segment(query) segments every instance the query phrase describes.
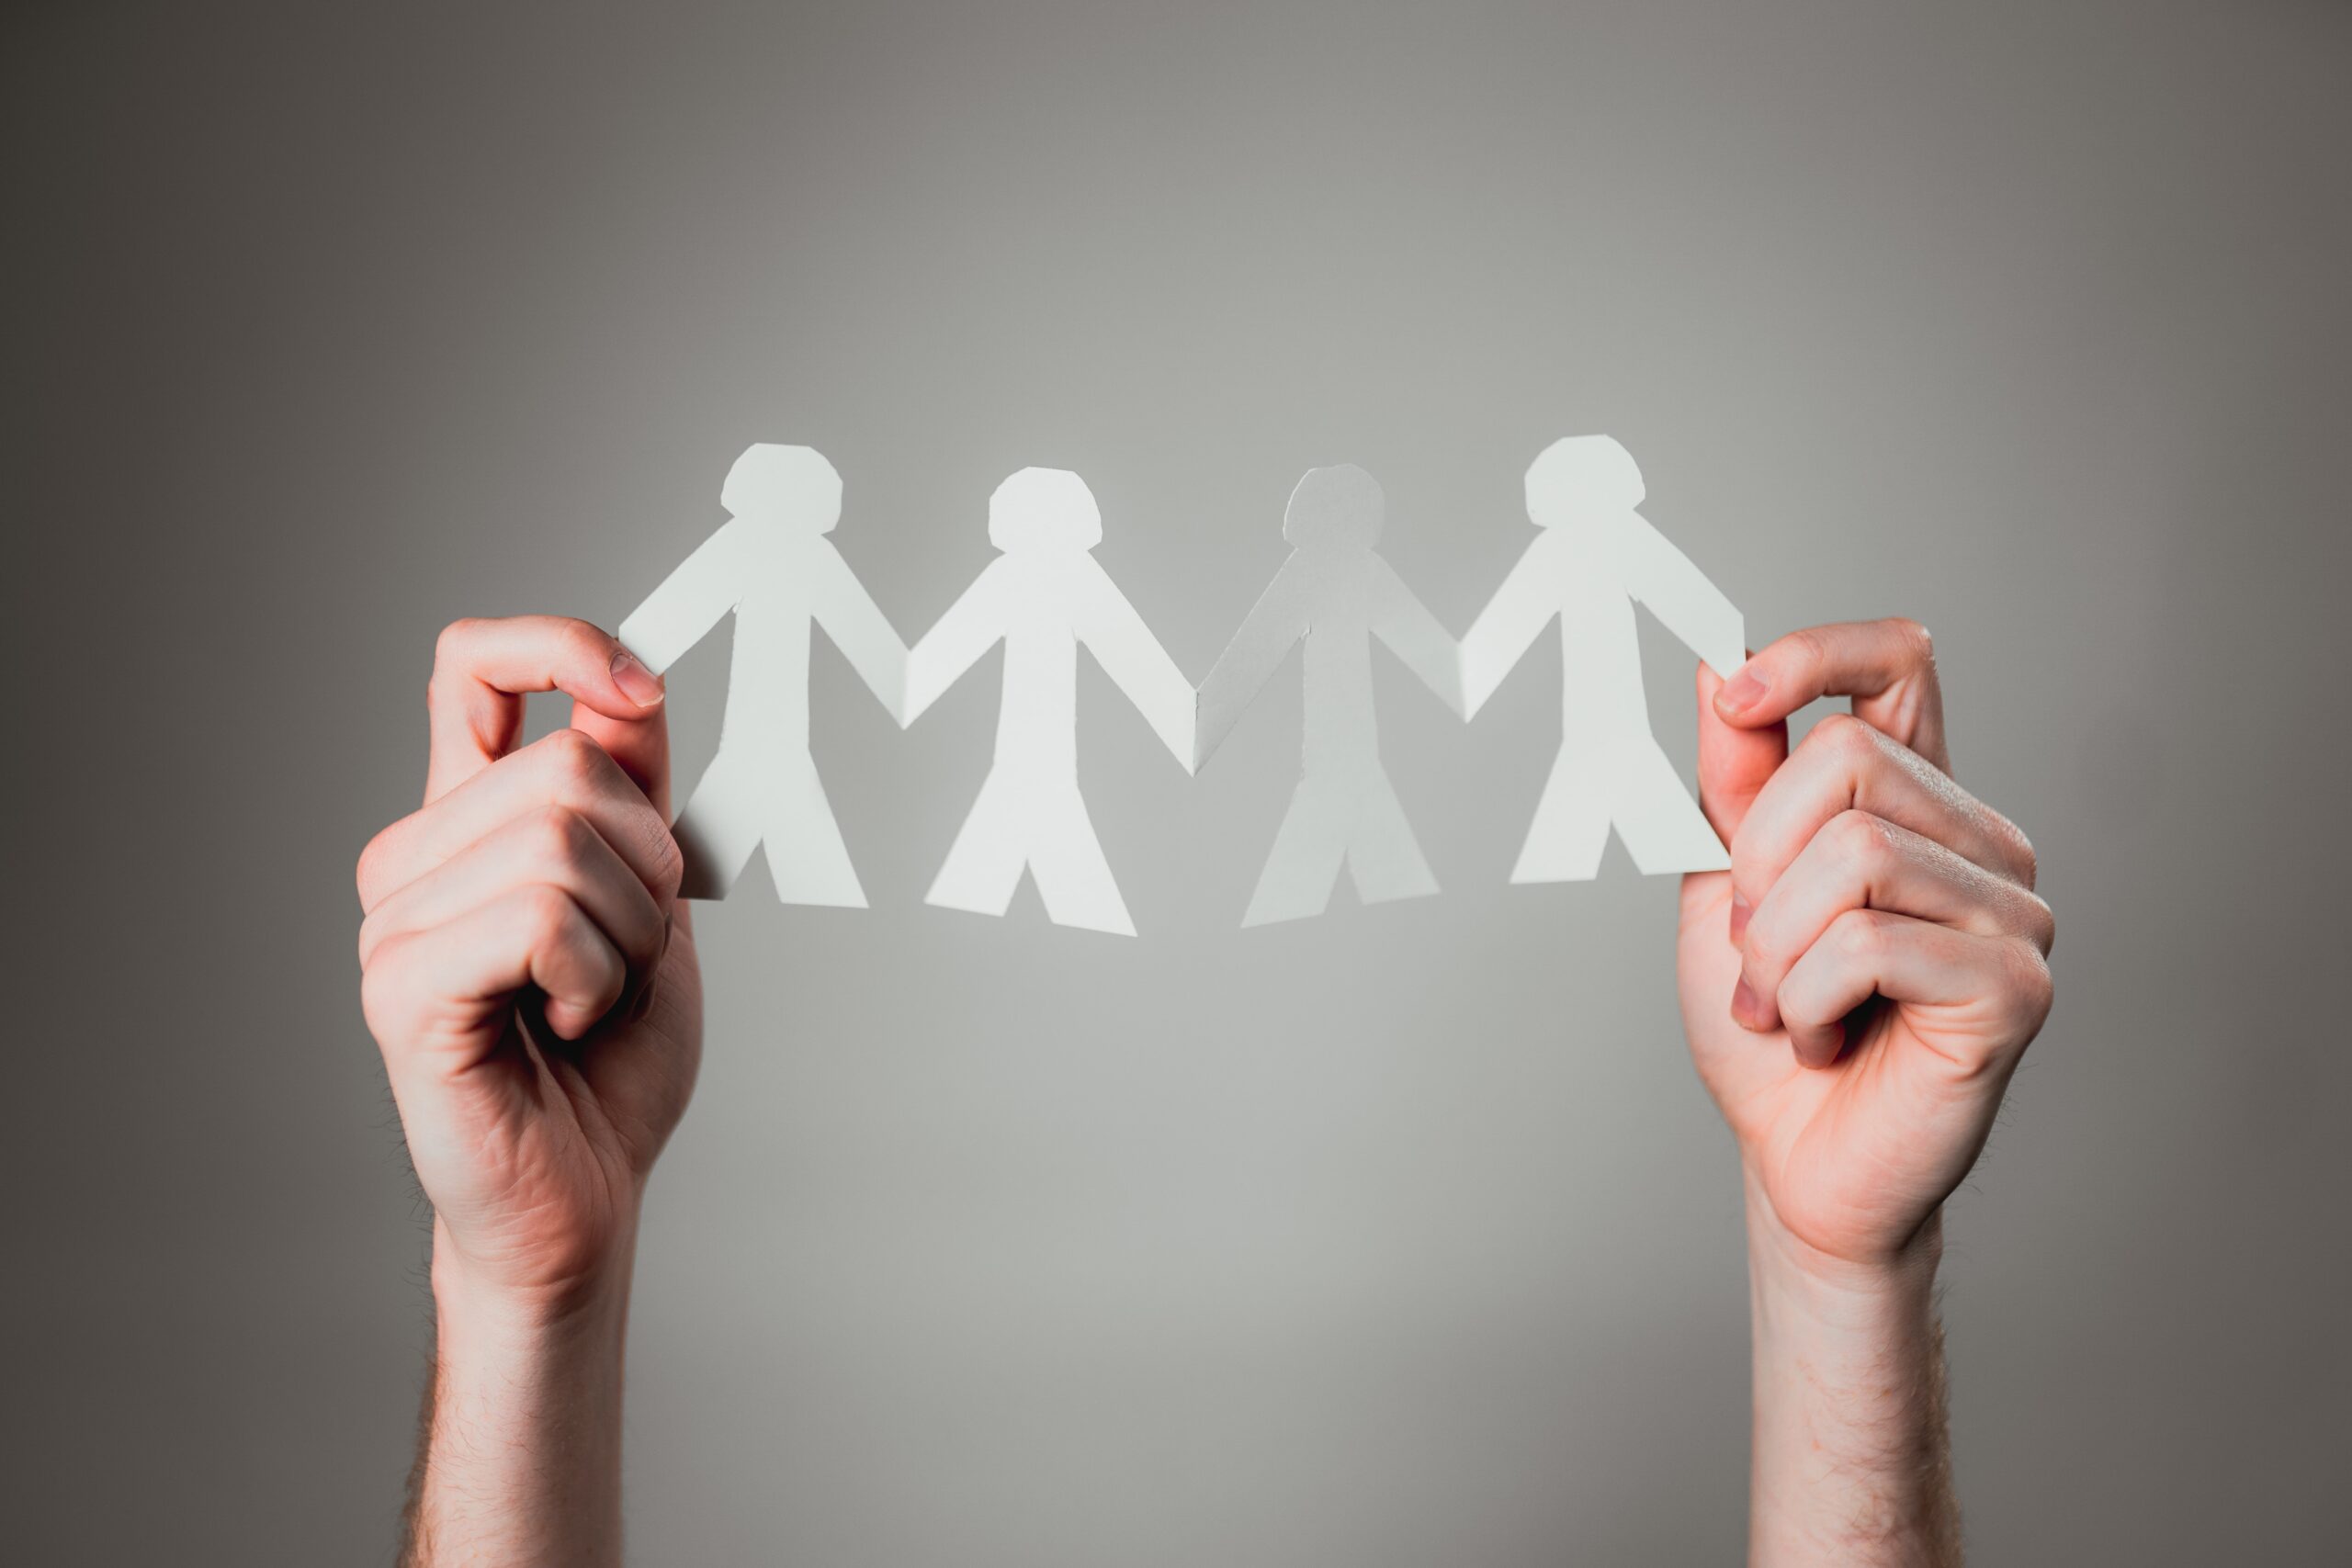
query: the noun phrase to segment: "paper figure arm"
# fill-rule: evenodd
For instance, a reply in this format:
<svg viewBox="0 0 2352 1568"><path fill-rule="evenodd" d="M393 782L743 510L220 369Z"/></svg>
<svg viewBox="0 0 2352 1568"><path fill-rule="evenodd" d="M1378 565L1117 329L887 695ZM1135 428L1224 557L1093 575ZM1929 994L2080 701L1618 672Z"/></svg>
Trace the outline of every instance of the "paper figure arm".
<svg viewBox="0 0 2352 1568"><path fill-rule="evenodd" d="M1293 569L1295 555L1285 560L1220 655L1198 690L1193 765L1195 773L1216 750L1307 626Z"/></svg>
<svg viewBox="0 0 2352 1568"><path fill-rule="evenodd" d="M1450 633L1382 557L1373 557L1373 600L1370 626L1378 637L1458 716L1465 715L1461 649Z"/></svg>
<svg viewBox="0 0 2352 1568"><path fill-rule="evenodd" d="M1072 628L1107 674L1135 705L1189 774L1194 770L1193 750L1197 713L1197 694L1104 570L1089 556L1082 570L1074 575L1077 601Z"/></svg>
<svg viewBox="0 0 2352 1568"><path fill-rule="evenodd" d="M906 656L904 699L898 715L902 727L910 725L1003 636L1011 587L1009 562L1001 556L991 561Z"/></svg>
<svg viewBox="0 0 2352 1568"><path fill-rule="evenodd" d="M827 542L814 555L820 580L811 597L816 618L887 710L899 719L906 701L909 651L893 626L839 553Z"/></svg>
<svg viewBox="0 0 2352 1568"><path fill-rule="evenodd" d="M1559 609L1558 600L1548 581L1552 540L1540 534L1518 560L1461 641L1459 654L1463 682L1464 717L1474 717Z"/></svg>
<svg viewBox="0 0 2352 1568"><path fill-rule="evenodd" d="M729 520L692 553L619 626L617 637L655 675L661 675L708 632L755 586L751 570L755 564L752 534L741 520Z"/></svg>
<svg viewBox="0 0 2352 1568"><path fill-rule="evenodd" d="M1627 592L1726 680L1745 660L1744 620L1740 612L1673 543L1637 513L1629 513L1611 538L1611 551Z"/></svg>

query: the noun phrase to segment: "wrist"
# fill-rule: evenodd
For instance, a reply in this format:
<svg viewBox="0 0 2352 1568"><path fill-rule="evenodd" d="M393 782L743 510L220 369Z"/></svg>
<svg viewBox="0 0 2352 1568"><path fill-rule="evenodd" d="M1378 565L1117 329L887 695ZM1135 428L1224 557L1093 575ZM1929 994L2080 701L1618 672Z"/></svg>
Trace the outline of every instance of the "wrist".
<svg viewBox="0 0 2352 1568"><path fill-rule="evenodd" d="M442 1217L435 1217L429 1281L437 1319L495 1325L506 1333L556 1335L585 1328L626 1307L633 1273L638 1215L633 1205L615 1219L594 1242L561 1247L559 1256L545 1256L548 1248L468 1249ZM529 1259L519 1265L511 1254L519 1250Z"/></svg>
<svg viewBox="0 0 2352 1568"><path fill-rule="evenodd" d="M522 1286L470 1265L436 1223L433 1272L436 1342L424 1455L412 1503L412 1548L404 1562L617 1563L620 1432L630 1251L620 1247L608 1266L551 1287Z"/></svg>
<svg viewBox="0 0 2352 1568"><path fill-rule="evenodd" d="M1836 1561L1858 1563L1938 1563L1958 1561L1958 1518L1950 1476L1940 1331L1935 1310L1935 1280L1941 1249L1940 1214L1932 1214L1898 1250L1883 1258L1854 1259L1830 1255L1795 1236L1781 1224L1761 1189L1751 1181L1748 1193L1754 1416L1751 1470L1751 1562Z"/></svg>
<svg viewBox="0 0 2352 1568"><path fill-rule="evenodd" d="M616 1360L626 1330L629 1270L622 1265L590 1280L571 1281L560 1289L520 1288L442 1267L436 1256L433 1277L436 1361L444 1382L469 1381L478 1370L490 1369L509 1382L542 1369L550 1376L609 1357Z"/></svg>
<svg viewBox="0 0 2352 1568"><path fill-rule="evenodd" d="M1930 1310L1943 1248L1941 1208L1935 1209L1911 1235L1891 1251L1860 1257L1835 1255L1803 1239L1781 1221L1760 1180L1751 1170L1745 1179L1746 1228L1752 1290L1787 1313L1858 1325L1890 1314Z"/></svg>
<svg viewBox="0 0 2352 1568"><path fill-rule="evenodd" d="M470 1266L436 1222L432 1275L435 1312L436 1384L444 1400L479 1397L502 1417L527 1426L547 1409L617 1404L634 1245L620 1247L595 1270L553 1283L518 1283Z"/></svg>

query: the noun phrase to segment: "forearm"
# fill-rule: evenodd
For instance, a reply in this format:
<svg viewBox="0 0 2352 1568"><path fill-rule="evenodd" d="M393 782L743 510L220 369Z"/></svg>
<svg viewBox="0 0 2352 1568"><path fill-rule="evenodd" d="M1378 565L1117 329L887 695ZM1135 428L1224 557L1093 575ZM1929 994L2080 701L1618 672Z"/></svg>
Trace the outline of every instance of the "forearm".
<svg viewBox="0 0 2352 1568"><path fill-rule="evenodd" d="M1935 1272L1941 1250L1940 1218L1931 1219L1902 1258L1883 1267L1849 1266L1814 1253L1787 1234L1751 1182L1748 1198L1754 1410L1749 1560L1759 1568L1818 1562L1931 1568L1961 1562L1958 1511L1951 1479L1940 1328L1934 1311Z"/></svg>
<svg viewBox="0 0 2352 1568"><path fill-rule="evenodd" d="M404 1568L560 1562L591 1568L619 1563L622 1375L630 1268L627 1247L605 1276L560 1300L514 1300L469 1280L436 1225L433 1279L436 1317L436 1348L401 1560Z"/></svg>

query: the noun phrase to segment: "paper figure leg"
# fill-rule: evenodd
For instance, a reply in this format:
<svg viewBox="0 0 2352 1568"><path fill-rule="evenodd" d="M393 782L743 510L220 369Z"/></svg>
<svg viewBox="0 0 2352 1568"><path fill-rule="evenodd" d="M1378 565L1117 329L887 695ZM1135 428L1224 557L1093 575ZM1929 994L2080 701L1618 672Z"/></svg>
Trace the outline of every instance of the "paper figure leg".
<svg viewBox="0 0 2352 1568"><path fill-rule="evenodd" d="M1074 785L1035 801L1029 865L1050 919L1057 924L1122 935L1135 935L1135 930L1082 800Z"/></svg>
<svg viewBox="0 0 2352 1568"><path fill-rule="evenodd" d="M1002 917L1017 889L1029 853L1020 798L1025 786L1008 784L998 771L991 770L925 899L933 906Z"/></svg>
<svg viewBox="0 0 2352 1568"><path fill-rule="evenodd" d="M1310 779L1302 778L1295 791L1241 923L1246 928L1317 916L1324 913L1347 853L1347 838L1335 800Z"/></svg>
<svg viewBox="0 0 2352 1568"><path fill-rule="evenodd" d="M1640 872L1645 875L1729 869L1730 855L1655 739L1645 736L1626 744L1615 760L1616 796L1611 805L1616 829Z"/></svg>
<svg viewBox="0 0 2352 1568"><path fill-rule="evenodd" d="M724 899L761 840L761 824L766 817L756 761L748 750L721 748L672 827L684 860L679 896L687 899Z"/></svg>
<svg viewBox="0 0 2352 1568"><path fill-rule="evenodd" d="M779 899L786 904L864 908L867 904L812 759L805 750L780 770L765 807L770 828L764 836L767 861Z"/></svg>
<svg viewBox="0 0 2352 1568"><path fill-rule="evenodd" d="M1440 890L1391 784L1383 770L1374 776L1374 785L1359 802L1348 826L1348 863L1360 898L1368 905L1432 895Z"/></svg>
<svg viewBox="0 0 2352 1568"><path fill-rule="evenodd" d="M1590 880L1597 874L1610 828L1611 796L1606 770L1589 749L1579 750L1572 741L1563 741L1510 882L1518 884Z"/></svg>

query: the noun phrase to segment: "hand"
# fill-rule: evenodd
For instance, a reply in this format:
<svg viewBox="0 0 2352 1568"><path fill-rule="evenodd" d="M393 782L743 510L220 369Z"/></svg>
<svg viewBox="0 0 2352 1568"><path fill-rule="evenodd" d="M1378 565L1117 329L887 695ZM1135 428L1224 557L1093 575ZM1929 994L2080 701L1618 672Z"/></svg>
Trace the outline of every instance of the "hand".
<svg viewBox="0 0 2352 1568"><path fill-rule="evenodd" d="M455 623L441 635L428 695L432 746L424 807L378 834L358 861L363 1010L382 1052L416 1172L435 1213L434 1282L446 1309L453 1288L507 1305L556 1307L627 1277L642 1183L689 1099L701 1051L701 987L686 911L674 901L682 858L667 827L668 759L662 685L610 636L580 620L522 617ZM571 727L517 751L524 693L554 689L575 698Z"/></svg>
<svg viewBox="0 0 2352 1568"><path fill-rule="evenodd" d="M1685 877L1678 947L1684 1025L1700 1074L1738 1141L1756 1222L1779 1234L1758 1239L1815 1269L1883 1269L1936 1235L1930 1223L1979 1155L2011 1074L2051 1008L2052 911L2034 893L2035 855L2022 832L1951 780L1936 668L1924 629L1897 620L1810 628L1783 638L1752 657L1728 684L1700 670L1701 802L1732 852L1732 870ZM1785 719L1823 695L1851 695L1853 715L1826 717L1791 756Z"/></svg>

